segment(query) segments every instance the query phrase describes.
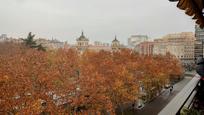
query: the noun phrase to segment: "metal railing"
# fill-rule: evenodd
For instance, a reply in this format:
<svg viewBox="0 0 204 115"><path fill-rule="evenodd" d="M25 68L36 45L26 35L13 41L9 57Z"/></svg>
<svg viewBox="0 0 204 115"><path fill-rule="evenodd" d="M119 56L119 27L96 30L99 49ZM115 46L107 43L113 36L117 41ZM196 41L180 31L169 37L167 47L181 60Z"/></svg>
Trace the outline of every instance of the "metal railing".
<svg viewBox="0 0 204 115"><path fill-rule="evenodd" d="M200 80L200 76L199 75L195 75L197 76L193 77L191 81L176 95L170 102L171 103L168 103L166 107L162 109L158 115L179 115L181 110L183 107L190 108L193 100L197 92L197 88L196 88L198 85Z"/></svg>

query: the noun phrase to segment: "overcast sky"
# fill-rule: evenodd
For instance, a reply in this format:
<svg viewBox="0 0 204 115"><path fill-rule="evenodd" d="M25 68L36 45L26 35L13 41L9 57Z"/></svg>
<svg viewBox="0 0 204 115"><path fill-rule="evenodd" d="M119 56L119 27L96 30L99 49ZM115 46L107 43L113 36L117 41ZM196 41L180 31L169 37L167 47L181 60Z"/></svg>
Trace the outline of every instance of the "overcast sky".
<svg viewBox="0 0 204 115"><path fill-rule="evenodd" d="M47 38L51 39L53 37L63 41L67 41L70 43L74 43L76 38L80 36L82 29L85 34L92 42L97 41L107 42L111 42L116 34L118 38L122 43L127 43L127 38L132 35L141 34L145 34L152 38L158 38L168 33L173 33L178 32L189 31L194 32L194 23L189 16L185 15L183 11L176 8L176 3L171 3L167 0L0 0L0 34L4 33L14 37L25 37L29 32L33 32L39 37Z"/></svg>

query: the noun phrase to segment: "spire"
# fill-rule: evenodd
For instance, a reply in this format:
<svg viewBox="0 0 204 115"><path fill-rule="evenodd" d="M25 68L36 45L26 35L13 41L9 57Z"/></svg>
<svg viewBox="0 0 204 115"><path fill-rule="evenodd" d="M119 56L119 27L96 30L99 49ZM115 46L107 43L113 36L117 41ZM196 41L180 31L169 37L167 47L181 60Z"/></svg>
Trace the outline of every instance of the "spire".
<svg viewBox="0 0 204 115"><path fill-rule="evenodd" d="M82 29L82 33L81 36L84 36L84 33Z"/></svg>
<svg viewBox="0 0 204 115"><path fill-rule="evenodd" d="M117 40L117 36L115 34L115 39L111 42L120 42Z"/></svg>

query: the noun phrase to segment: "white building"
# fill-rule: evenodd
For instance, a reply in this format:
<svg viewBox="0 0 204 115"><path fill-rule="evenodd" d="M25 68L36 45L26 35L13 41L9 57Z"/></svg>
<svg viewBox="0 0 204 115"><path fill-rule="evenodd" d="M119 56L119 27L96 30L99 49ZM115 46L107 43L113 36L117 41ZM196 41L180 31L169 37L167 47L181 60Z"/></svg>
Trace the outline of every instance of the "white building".
<svg viewBox="0 0 204 115"><path fill-rule="evenodd" d="M40 38L36 40L36 43L39 45L40 44L47 49L50 50L62 48L64 47L64 42L62 42L58 40L54 39L50 40L44 38Z"/></svg>
<svg viewBox="0 0 204 115"><path fill-rule="evenodd" d="M191 32L184 32L180 33L174 34L169 34L160 39L155 39L154 42L153 54L157 54L166 55L164 54L169 53L173 55L182 61L182 63L186 65L186 64L193 63L194 63L194 48L195 38L193 33Z"/></svg>
<svg viewBox="0 0 204 115"><path fill-rule="evenodd" d="M4 40L8 39L7 34L1 34L0 37L0 41L6 41Z"/></svg>
<svg viewBox="0 0 204 115"><path fill-rule="evenodd" d="M99 41L95 41L94 44L96 46L110 46L109 43L104 43Z"/></svg>
<svg viewBox="0 0 204 115"><path fill-rule="evenodd" d="M129 38L128 39L128 45L130 48L134 48L134 47L142 42L147 41L148 41L148 36L146 35L133 35Z"/></svg>

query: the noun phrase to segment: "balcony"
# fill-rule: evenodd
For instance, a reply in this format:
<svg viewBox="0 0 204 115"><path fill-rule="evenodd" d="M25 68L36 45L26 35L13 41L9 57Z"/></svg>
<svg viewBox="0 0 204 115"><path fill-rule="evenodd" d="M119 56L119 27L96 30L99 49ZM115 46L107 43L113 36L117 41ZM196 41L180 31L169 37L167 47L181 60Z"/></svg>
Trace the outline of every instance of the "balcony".
<svg viewBox="0 0 204 115"><path fill-rule="evenodd" d="M199 97L202 91L201 90L200 77L199 75L195 75L193 79L175 96L177 97L175 97L168 103L166 107L165 107L160 111L159 115L178 115L182 114L183 111L187 110L191 110L196 108L196 111L199 111L199 107L204 104L202 103L198 103L201 102L201 101Z"/></svg>

